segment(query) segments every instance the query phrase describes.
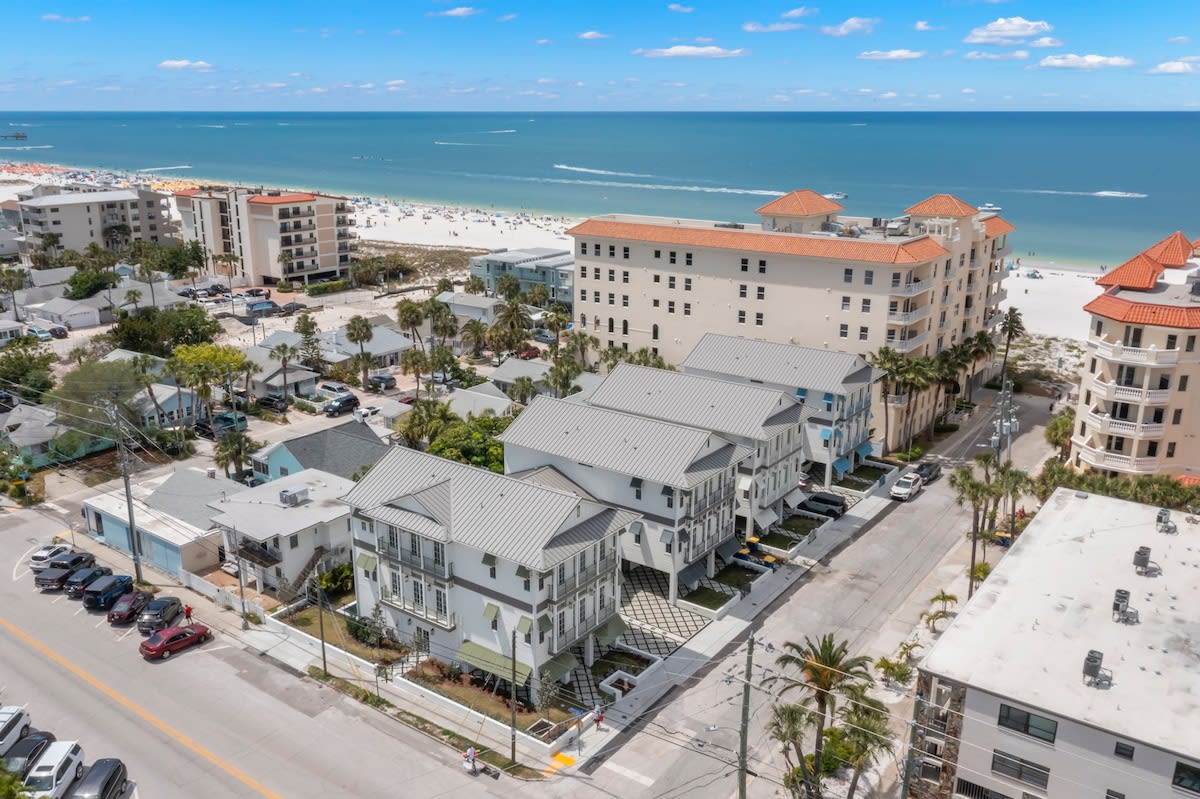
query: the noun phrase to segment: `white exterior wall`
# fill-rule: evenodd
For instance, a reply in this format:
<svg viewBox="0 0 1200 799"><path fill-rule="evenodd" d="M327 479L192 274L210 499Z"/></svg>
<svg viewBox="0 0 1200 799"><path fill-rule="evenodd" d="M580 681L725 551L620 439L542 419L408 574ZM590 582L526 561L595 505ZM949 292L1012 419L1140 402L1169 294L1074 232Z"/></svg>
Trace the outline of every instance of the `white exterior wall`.
<svg viewBox="0 0 1200 799"><path fill-rule="evenodd" d="M166 195L143 189L129 189L137 194L137 199L114 201L101 203L89 198L94 192L72 192L58 196L53 206L33 206L20 203L21 224L26 237L24 253L40 250L41 236L47 232L61 235L58 252L69 249L81 252L92 242L104 247L104 229L117 224L127 224L130 229L130 240L165 241L169 236L165 205Z"/></svg>

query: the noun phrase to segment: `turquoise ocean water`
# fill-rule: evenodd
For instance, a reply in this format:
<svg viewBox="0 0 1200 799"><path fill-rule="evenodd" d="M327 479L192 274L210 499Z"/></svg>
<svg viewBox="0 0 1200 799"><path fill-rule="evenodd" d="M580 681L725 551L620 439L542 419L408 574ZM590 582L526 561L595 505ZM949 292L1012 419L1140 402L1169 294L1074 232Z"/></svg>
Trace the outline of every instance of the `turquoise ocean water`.
<svg viewBox="0 0 1200 799"><path fill-rule="evenodd" d="M26 132L27 141L0 140L0 161L37 161L127 171L142 170L187 179L209 179L506 209L572 214L626 212L747 221L755 208L779 193L798 188L846 192L848 214L891 217L929 194L948 190L975 204L995 203L1019 229L1013 252L1069 262L1117 264L1177 228L1200 237L1200 163L1193 146L1200 138L1200 115L1189 113L393 113L57 113L0 111L0 133Z"/></svg>

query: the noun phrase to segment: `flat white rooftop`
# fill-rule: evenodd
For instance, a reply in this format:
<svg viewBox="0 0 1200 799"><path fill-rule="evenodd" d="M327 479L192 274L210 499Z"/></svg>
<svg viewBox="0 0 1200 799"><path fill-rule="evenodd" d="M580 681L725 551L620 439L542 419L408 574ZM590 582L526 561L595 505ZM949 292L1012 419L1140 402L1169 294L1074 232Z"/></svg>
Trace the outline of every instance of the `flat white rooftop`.
<svg viewBox="0 0 1200 799"><path fill-rule="evenodd" d="M1183 514L1171 513L1179 533L1172 535L1156 532L1156 508L1132 502L1058 489L933 648L921 667L927 671L1047 713L1110 731L1193 759L1200 756L1200 581L1200 525L1187 525ZM1111 687L1090 687L1083 681L1083 664L1089 649L1103 652L1103 669L1111 671ZM1115 622L1112 610L1116 588L1131 591L1129 606L1141 615L1138 625ZM1158 576L1138 575L1132 562L1137 548L1151 547L1150 560L1162 569Z"/></svg>
<svg viewBox="0 0 1200 799"><path fill-rule="evenodd" d="M68 192L38 197L22 201L21 205L28 207L47 207L63 205L98 204L122 201L136 201L140 198L135 191L124 189L95 192Z"/></svg>

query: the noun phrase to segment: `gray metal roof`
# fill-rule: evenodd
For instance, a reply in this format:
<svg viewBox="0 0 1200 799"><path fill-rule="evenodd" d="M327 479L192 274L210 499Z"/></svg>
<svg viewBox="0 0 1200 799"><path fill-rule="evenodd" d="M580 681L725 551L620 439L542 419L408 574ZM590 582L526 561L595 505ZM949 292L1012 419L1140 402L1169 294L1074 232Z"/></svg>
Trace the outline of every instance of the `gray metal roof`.
<svg viewBox="0 0 1200 799"><path fill-rule="evenodd" d="M681 365L685 372L698 371L727 375L733 378L836 394L859 388L874 378L874 372L863 357L857 354L712 333L707 333L695 346Z"/></svg>
<svg viewBox="0 0 1200 799"><path fill-rule="evenodd" d="M552 366L549 362L536 359L530 360L523 360L516 357L510 357L492 373L491 378L494 382L512 384L518 377L525 376L529 377L536 383L544 382L546 374Z"/></svg>
<svg viewBox="0 0 1200 799"><path fill-rule="evenodd" d="M342 424L279 443L306 469L315 469L348 479L364 465L376 463L385 456L392 447L381 442L378 435L367 425L352 419Z"/></svg>
<svg viewBox="0 0 1200 799"><path fill-rule="evenodd" d="M591 494L552 466L543 466L518 472L510 473L510 476L585 498L591 500L596 499Z"/></svg>
<svg viewBox="0 0 1200 799"><path fill-rule="evenodd" d="M504 299L483 295L475 295L464 292L448 292L437 295L436 300L452 307L456 306L477 308L487 310L504 304Z"/></svg>
<svg viewBox="0 0 1200 799"><path fill-rule="evenodd" d="M797 424L810 414L791 396L778 389L629 364L619 364L590 396L589 404L691 426L752 440L764 440L772 437L788 424Z"/></svg>
<svg viewBox="0 0 1200 799"><path fill-rule="evenodd" d="M0 413L0 439L6 439L17 448L31 447L51 441L63 431L63 427L57 422L57 414L54 409L45 406L22 403L6 414Z"/></svg>
<svg viewBox="0 0 1200 799"><path fill-rule="evenodd" d="M183 468L171 475L145 497L144 502L149 508L159 511L202 530L209 530L212 526L211 519L214 514L208 504L221 499L222 495L227 497L244 490L245 486L223 477L218 473L216 477L209 478L205 470L193 468Z"/></svg>
<svg viewBox="0 0 1200 799"><path fill-rule="evenodd" d="M506 445L517 446L660 484L687 489L711 476L714 471L733 466L749 453L749 449L736 447L711 431L595 406L541 396L534 399L499 438ZM715 462L705 460L711 455L717 455Z"/></svg>
<svg viewBox="0 0 1200 799"><path fill-rule="evenodd" d="M417 507L425 509L422 516L446 527L451 541L543 572L585 547L627 526L639 516L629 511L614 509L556 490L402 447L393 448L342 500L367 514L386 512L386 507L414 512Z"/></svg>
<svg viewBox="0 0 1200 799"><path fill-rule="evenodd" d="M495 415L500 416L510 414L514 402L507 397L498 398L486 393L476 392L469 389L462 389L453 392L445 397L445 403L454 414L464 419L469 415L476 417L484 415L489 411Z"/></svg>
<svg viewBox="0 0 1200 799"><path fill-rule="evenodd" d="M306 469L295 474L251 488L245 488L208 503L212 523L235 530L239 533L259 541L264 541L277 535L286 535L320 524L326 524L348 515L349 509L338 499L354 486L352 481L329 473L313 469ZM281 490L307 487L307 500L293 507L280 501Z"/></svg>
<svg viewBox="0 0 1200 799"><path fill-rule="evenodd" d="M64 283L76 273L76 267L59 267L48 269L32 269L29 273L32 284L37 287L57 285Z"/></svg>

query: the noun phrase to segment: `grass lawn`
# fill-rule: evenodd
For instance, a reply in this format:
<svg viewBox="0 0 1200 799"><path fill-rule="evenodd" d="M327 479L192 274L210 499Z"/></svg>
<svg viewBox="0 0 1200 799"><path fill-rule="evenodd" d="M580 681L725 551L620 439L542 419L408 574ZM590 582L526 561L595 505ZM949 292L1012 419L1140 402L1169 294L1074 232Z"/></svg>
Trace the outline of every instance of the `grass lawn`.
<svg viewBox="0 0 1200 799"><path fill-rule="evenodd" d="M865 478L858 475L851 475L847 474L841 479L833 482L833 485L855 491L861 492L871 487L871 483L867 482Z"/></svg>
<svg viewBox="0 0 1200 799"><path fill-rule="evenodd" d="M465 671L459 680L452 680L439 669L426 660L407 675L426 687L478 712L508 724L511 719L511 710L504 698L471 684ZM544 711L525 711L522 705L517 712L517 726L523 730L527 730L540 719L545 718L556 724L572 719L573 715L563 708L552 707Z"/></svg>
<svg viewBox="0 0 1200 799"><path fill-rule="evenodd" d="M800 535L805 535L820 526L825 521L814 519L806 516L796 515L784 520L780 525L786 530L792 533Z"/></svg>
<svg viewBox="0 0 1200 799"><path fill-rule="evenodd" d="M597 685L616 671L620 670L635 677L651 665L650 661L638 655L627 651L613 649L596 658L591 668L592 675Z"/></svg>
<svg viewBox="0 0 1200 799"><path fill-rule="evenodd" d="M682 598L686 601L695 604L715 610L719 609L732 598L730 595L702 586Z"/></svg>
<svg viewBox="0 0 1200 799"><path fill-rule="evenodd" d="M407 650L387 647L377 648L369 646L359 641L349 632L346 616L323 610L325 638L328 644L332 645L370 662L393 662L403 657ZM317 606L310 605L284 621L315 637L320 637L320 627Z"/></svg>
<svg viewBox="0 0 1200 799"><path fill-rule="evenodd" d="M740 589L749 584L761 574L735 564L729 564L714 576L715 580L736 589ZM760 538L760 542L786 550L796 542L776 533L771 533L764 539ZM773 536L788 543L782 545L769 542Z"/></svg>
<svg viewBox="0 0 1200 799"><path fill-rule="evenodd" d="M760 537L760 543L763 545L786 551L797 543L797 539L783 534L776 531L772 531L764 537ZM716 579L729 584L726 580L722 580L720 574ZM744 568L739 571L747 572ZM731 566L730 569L735 568Z"/></svg>
<svg viewBox="0 0 1200 799"><path fill-rule="evenodd" d="M854 470L854 476L874 482L879 480L879 478L885 476L888 472L881 468L872 466L865 464L861 464Z"/></svg>

